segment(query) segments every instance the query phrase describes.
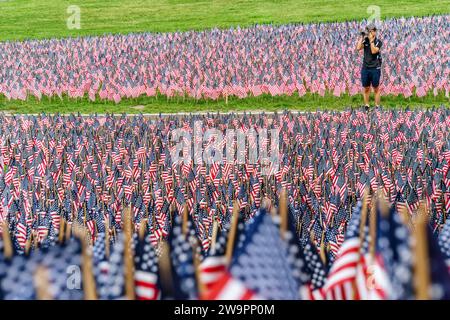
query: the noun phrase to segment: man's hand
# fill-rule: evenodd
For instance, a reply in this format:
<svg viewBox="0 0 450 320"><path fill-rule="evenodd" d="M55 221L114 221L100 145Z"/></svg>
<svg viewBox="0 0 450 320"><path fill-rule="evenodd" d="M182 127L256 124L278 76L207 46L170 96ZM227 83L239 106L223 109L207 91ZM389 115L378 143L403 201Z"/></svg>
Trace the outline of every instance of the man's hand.
<svg viewBox="0 0 450 320"><path fill-rule="evenodd" d="M374 54L378 53L380 49L379 48L375 46L374 41L375 36L374 38L374 36L370 34L369 36L369 40L370 44L371 53Z"/></svg>
<svg viewBox="0 0 450 320"><path fill-rule="evenodd" d="M357 43L356 49L359 51L363 49L363 47L364 37L362 37L364 36L360 37Z"/></svg>

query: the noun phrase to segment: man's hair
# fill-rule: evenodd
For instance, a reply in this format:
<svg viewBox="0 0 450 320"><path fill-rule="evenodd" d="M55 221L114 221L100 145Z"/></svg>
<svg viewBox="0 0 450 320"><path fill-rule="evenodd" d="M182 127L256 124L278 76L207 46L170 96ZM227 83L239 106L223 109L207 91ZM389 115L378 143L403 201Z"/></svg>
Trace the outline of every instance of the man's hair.
<svg viewBox="0 0 450 320"><path fill-rule="evenodd" d="M375 24L371 23L367 25L366 28L367 31L375 30L376 31L377 29Z"/></svg>

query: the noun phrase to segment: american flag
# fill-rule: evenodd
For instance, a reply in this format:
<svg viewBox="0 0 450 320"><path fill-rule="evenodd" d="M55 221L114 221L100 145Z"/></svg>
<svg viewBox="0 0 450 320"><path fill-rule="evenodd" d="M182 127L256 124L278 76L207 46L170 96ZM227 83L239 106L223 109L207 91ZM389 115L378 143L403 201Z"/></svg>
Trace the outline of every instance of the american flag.
<svg viewBox="0 0 450 320"><path fill-rule="evenodd" d="M58 244L58 224L67 224L69 230L78 222L92 232L90 241L94 252L94 274L98 297L102 299L123 298L123 256L114 252L121 241L124 208L131 206L137 234L141 222L148 218L148 240L154 246L170 237L174 252L185 253L189 259L181 262L179 253L172 256L181 293L185 292L183 298L198 298L200 292L193 266L215 255L210 249L213 221L217 220L221 230L229 230L234 201L240 205L237 236L233 248L235 255L249 256L249 242L257 233L253 225L259 218L258 210L277 211L280 193L283 188L287 191L289 212L293 217L298 243L292 244L282 240L279 250L284 246L296 248L307 257L311 250L329 272L321 290L323 294L330 293L340 285L332 276L341 262L340 252L352 242L348 235L357 216L354 206L361 198L364 188L376 187L393 207L393 217L398 216L398 209L408 211L406 216L413 219L417 214L417 204L423 201L430 207L429 216L434 236L445 233L447 184L450 113L445 107L432 110L374 110L370 116L359 110L307 113L284 112L275 114L220 114L161 116L156 119L142 116L110 116L52 115L0 117L0 126L5 135L0 136L0 160L5 168L0 174L0 217L7 222L15 257L43 252L44 256ZM280 169L278 174L263 176L261 158L254 164L219 163L214 165L175 164L171 161L169 135L173 128L192 126L198 120L206 127L216 127L224 133L227 127L242 128L246 133L253 128L274 128L279 131ZM364 240L358 250L361 260L356 260L355 287L342 284L352 298L369 299L388 299L414 296L408 272L396 273L395 269L412 271L410 262L402 252L413 253L407 228L402 241L391 235L404 232L395 219L380 217L382 223L377 229L375 255L365 244L371 241L366 232L356 238ZM218 262L219 270L230 278L211 277L212 287L229 280L236 281L248 292L266 298L257 286L252 287ZM297 286L309 286L311 274L321 274L312 267L303 280L296 277L301 267L289 264L296 256L288 254L286 269L291 270ZM188 204L189 235L185 236L173 231L173 220L181 219L181 210ZM111 255L101 254L97 260L95 251L105 252L105 234L110 237ZM379 286L372 290L362 285L362 278ZM378 195L371 190L370 204L374 204ZM304 250L310 241L311 233L314 237L309 250ZM42 162L44 175L37 168ZM194 246L184 245L189 239Z"/></svg>
<svg viewBox="0 0 450 320"><path fill-rule="evenodd" d="M447 267L450 272L450 220L447 220L439 235L438 241L440 248L445 260Z"/></svg>
<svg viewBox="0 0 450 320"><path fill-rule="evenodd" d="M108 258L106 254L106 236L105 231L98 233L92 248L93 271L97 292L100 299L107 299L107 290L109 263Z"/></svg>
<svg viewBox="0 0 450 320"><path fill-rule="evenodd" d="M112 300L124 299L125 295L125 278L124 274L125 270L124 263L124 234L120 233L117 240L111 248L111 251L108 262L109 262L107 274L108 274L106 285L106 290L107 299Z"/></svg>
<svg viewBox="0 0 450 320"><path fill-rule="evenodd" d="M402 222L399 213L393 205L387 217L380 215L379 232L379 236L377 243L381 257L389 279L386 292L388 299L412 299L414 295L414 291L412 282L413 276L413 262L411 237L407 228Z"/></svg>
<svg viewBox="0 0 450 320"><path fill-rule="evenodd" d="M215 287L211 289L211 293L207 298L234 298L249 299L260 297L267 299L299 299L299 293L296 283L291 265L288 261L288 253L286 244L281 240L279 231L272 220L265 210L261 210L255 217L251 223L247 232L249 234L241 248L238 248L230 267L229 273L226 273L218 282Z"/></svg>
<svg viewBox="0 0 450 320"><path fill-rule="evenodd" d="M327 299L338 300L349 300L360 299L366 285L365 282L364 271L360 272L364 267L361 251L365 250L364 246L367 246L367 238L364 234L361 243L360 236L360 228L362 209L362 201L360 201L353 212L346 231L345 239L339 250L335 261L330 269L327 281L323 289L325 295ZM364 232L368 232L364 228ZM363 274L361 278L361 273Z"/></svg>
<svg viewBox="0 0 450 320"><path fill-rule="evenodd" d="M193 267L195 250L194 252L193 245L198 247L198 238L196 238L195 230L191 219L188 219L186 227L187 229L187 233L183 234L183 226L181 216L177 215L174 218L174 225L171 233L169 237L170 258L172 269L174 288L174 299L198 299L198 292L194 269Z"/></svg>
<svg viewBox="0 0 450 320"><path fill-rule="evenodd" d="M134 278L135 282L135 292L137 300L156 300L160 298L160 292L158 278L159 280L158 265L158 258L155 249L151 243L149 234L145 234L143 240L138 241L135 251L135 256L134 260L135 266Z"/></svg>
<svg viewBox="0 0 450 320"><path fill-rule="evenodd" d="M299 217L297 212L292 206L288 206L288 229L285 233L284 237L288 245L289 254L294 263L294 273L300 292L301 298L305 300L321 300L324 298L322 288L325 282L328 272L327 268L323 263L315 247L309 238L305 239L306 244L304 246L301 242L301 238L299 237L297 221L299 221ZM280 219L275 220L280 223Z"/></svg>
<svg viewBox="0 0 450 320"><path fill-rule="evenodd" d="M228 238L228 230L222 230L218 232L215 243L214 247L210 249L208 255L204 259L200 265L199 269L200 277L199 281L201 281L206 290L206 295L208 292L226 272L228 267L225 255L227 242Z"/></svg>
<svg viewBox="0 0 450 320"><path fill-rule="evenodd" d="M430 299L435 300L450 300L450 273L448 273L448 268L445 260L445 256L442 252L441 248L435 236L432 231L431 227L427 223L426 227L427 239L427 250L428 262L430 271L430 289L429 287L430 295Z"/></svg>

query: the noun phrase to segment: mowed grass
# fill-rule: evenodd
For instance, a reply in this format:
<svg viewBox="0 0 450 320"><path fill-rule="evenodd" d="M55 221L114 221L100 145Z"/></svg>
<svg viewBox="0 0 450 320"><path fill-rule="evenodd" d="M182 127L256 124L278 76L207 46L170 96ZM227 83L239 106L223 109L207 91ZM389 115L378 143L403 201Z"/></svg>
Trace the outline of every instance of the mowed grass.
<svg viewBox="0 0 450 320"><path fill-rule="evenodd" d="M216 101L208 100L197 100L190 98L177 97L169 99L164 96L151 97L143 96L136 99L126 99L117 104L111 101L91 101L86 97L82 99L54 98L50 99L45 97L39 102L33 96L27 101L9 101L4 98L0 98L0 111L13 114L19 113L23 114L30 113L75 113L79 112L83 114L104 113L168 113L208 111L214 112L245 111L264 111L295 110L306 111L329 110L344 110L351 107L360 107L362 103L362 95L353 96L345 95L338 97L328 94L322 97L316 94L308 94L302 97L297 95L289 96L280 96L274 97L267 95L242 99L230 97L227 103L223 98ZM429 108L443 106L450 107L450 100L442 93L437 96L429 95L422 98L414 97L406 98L399 96L388 96L382 97L382 106L389 108Z"/></svg>
<svg viewBox="0 0 450 320"><path fill-rule="evenodd" d="M380 0L374 1L348 0L344 1L324 0L215 0L206 1L184 0L72 0L0 0L0 40L19 40L34 38L46 38L115 33L143 32L147 31L158 32L197 30L216 27L225 28L230 26L274 23L278 24L294 22L318 22L368 19L372 12L368 13L367 8L372 4L380 7L381 18L407 16L418 16L450 13L450 0ZM66 11L72 5L77 5L80 9L81 29L68 29L67 20L71 14Z"/></svg>

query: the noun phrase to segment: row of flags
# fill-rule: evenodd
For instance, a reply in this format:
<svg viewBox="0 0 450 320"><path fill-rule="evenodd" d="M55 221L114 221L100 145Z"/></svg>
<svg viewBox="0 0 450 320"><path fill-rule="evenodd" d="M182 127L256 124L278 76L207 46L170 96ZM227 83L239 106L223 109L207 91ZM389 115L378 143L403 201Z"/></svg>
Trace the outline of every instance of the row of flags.
<svg viewBox="0 0 450 320"><path fill-rule="evenodd" d="M336 96L347 94L354 95L360 92L360 71L363 57L355 50L356 42L367 21L351 21L339 23L293 24L277 26L271 25L258 25L251 27L168 33L146 33L119 35L92 36L62 39L34 40L0 43L0 64L5 67L0 70L0 93L8 99L27 100L30 95L40 100L43 96L79 98L87 96L92 101L103 99L119 102L125 98L136 98L142 95L154 96L160 93L168 97L179 96L212 99L231 96L242 98L267 94L274 96L313 93L324 96L327 91ZM450 90L450 71L447 53L450 24L450 15L387 19L380 22L378 36L383 42L381 53L383 58L381 90L383 94L423 97L428 94L438 95L443 92L448 98Z"/></svg>
<svg viewBox="0 0 450 320"><path fill-rule="evenodd" d="M406 211L400 212L380 192L373 196L367 188L362 200L358 201L347 222L344 241L339 247L336 260L329 267L323 257L323 244L319 249L309 239L304 247L301 243L299 230L301 223L295 223L295 212L290 211L284 188L279 197L279 206L269 212L264 204L248 221L235 202L232 222L227 229L215 227L212 248L207 252L198 251L200 243L186 210L184 215L172 211L170 237L153 246L146 224L141 224L136 233L125 227L111 242L107 233L99 233L93 242L89 243L90 231L78 223L61 230L66 234L51 247L34 249L23 254L10 252L11 238L6 221L3 225L0 283L2 299L56 299L63 300L86 299L122 299L155 300L165 299L190 300L369 300L450 299L450 273L447 265L450 222L446 222L444 230L436 237L428 223L430 217L424 202L419 213L409 225ZM127 208L124 223L132 228L131 209ZM105 248L112 249L107 255Z"/></svg>
<svg viewBox="0 0 450 320"><path fill-rule="evenodd" d="M389 110L301 113L285 112L270 114L214 114L152 117L134 116L29 115L0 117L0 218L2 225L0 280L1 297L5 299L295 299L402 299L420 298L447 299L450 254L448 240L450 229L446 218L449 212L450 110L442 107L424 110ZM208 137L196 141L204 150L245 152L244 163L232 159L210 163L174 161L177 141L173 139L173 131L181 127L188 132L215 130L224 135L230 128L248 135L246 141L228 140L217 145ZM254 163L248 160L251 150L278 151L279 167L263 175L261 157ZM279 135L277 149L264 137L250 135L268 128ZM182 153L195 149L195 145L183 144Z"/></svg>

